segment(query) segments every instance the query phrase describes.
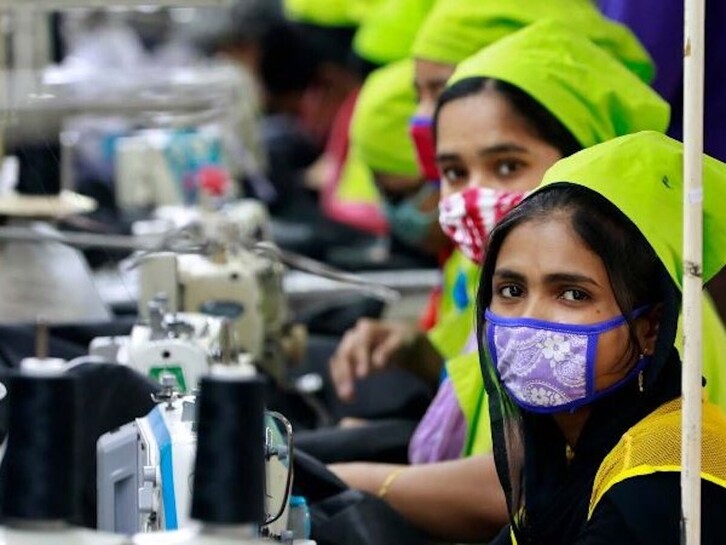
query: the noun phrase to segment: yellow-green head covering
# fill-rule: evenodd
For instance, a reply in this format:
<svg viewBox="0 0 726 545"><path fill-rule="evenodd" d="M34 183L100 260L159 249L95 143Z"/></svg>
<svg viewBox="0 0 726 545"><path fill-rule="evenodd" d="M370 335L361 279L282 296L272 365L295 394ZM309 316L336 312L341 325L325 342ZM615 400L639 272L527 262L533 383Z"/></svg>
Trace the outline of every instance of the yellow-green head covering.
<svg viewBox="0 0 726 545"><path fill-rule="evenodd" d="M621 137L582 151L558 162L546 172L541 187L562 181L584 186L597 192L619 208L638 228L649 242L675 282L682 290L683 196L683 144L660 133L648 131ZM704 155L703 182L704 189L703 246L703 278L706 282L726 265L726 215L723 210L726 199L726 164Z"/></svg>
<svg viewBox="0 0 726 545"><path fill-rule="evenodd" d="M294 21L327 27L337 27L356 26L361 23L382 0L284 0L284 9L287 16Z"/></svg>
<svg viewBox="0 0 726 545"><path fill-rule="evenodd" d="M448 83L449 86L469 77L490 77L507 82L524 91L551 112L573 135L583 147L588 147L622 135L645 130L666 131L670 113L669 105L654 91L608 53L581 34L556 21L546 20L532 25L488 47L461 63Z"/></svg>
<svg viewBox="0 0 726 545"><path fill-rule="evenodd" d="M412 177L418 177L418 169L413 144L408 134L408 125L415 109L415 97L412 85L413 75L413 61L404 60L377 70L368 77L359 95L350 129L351 148L372 170L383 173Z"/></svg>
<svg viewBox="0 0 726 545"><path fill-rule="evenodd" d="M413 45L412 53L415 58L448 64L455 65L483 48L520 29L539 20L550 18L558 20L583 33L618 58L644 81L651 81L654 74L653 65L646 51L631 32L624 26L606 19L597 9L592 0L443 0L438 2L424 23Z"/></svg>
<svg viewBox="0 0 726 545"><path fill-rule="evenodd" d="M366 19L356 33L353 44L355 52L361 57L373 63L380 65L388 64L408 57L414 40L419 29L433 5L434 0L386 0L375 9Z"/></svg>

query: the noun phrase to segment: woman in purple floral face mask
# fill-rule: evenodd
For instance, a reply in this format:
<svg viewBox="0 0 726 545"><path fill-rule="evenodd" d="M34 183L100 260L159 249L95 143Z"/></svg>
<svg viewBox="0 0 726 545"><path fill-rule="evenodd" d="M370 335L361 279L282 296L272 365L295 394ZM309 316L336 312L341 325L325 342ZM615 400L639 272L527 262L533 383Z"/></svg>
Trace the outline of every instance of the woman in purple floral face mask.
<svg viewBox="0 0 726 545"><path fill-rule="evenodd" d="M511 524L492 544L573 545L605 544L676 545L680 539L681 367L676 342L682 280L681 267L682 145L654 132L641 132L592 147L559 162L545 174L543 185L500 222L491 235L478 294L478 334L482 372L488 396L497 473L506 495ZM702 483L703 496L702 543L723 543L720 515L726 507L726 420L719 407L704 400L708 391L704 389ZM704 279L708 280L725 265L726 255L721 199L726 187L726 166L705 158L703 178L712 198L706 202ZM719 384L712 353L704 359L704 374Z"/></svg>

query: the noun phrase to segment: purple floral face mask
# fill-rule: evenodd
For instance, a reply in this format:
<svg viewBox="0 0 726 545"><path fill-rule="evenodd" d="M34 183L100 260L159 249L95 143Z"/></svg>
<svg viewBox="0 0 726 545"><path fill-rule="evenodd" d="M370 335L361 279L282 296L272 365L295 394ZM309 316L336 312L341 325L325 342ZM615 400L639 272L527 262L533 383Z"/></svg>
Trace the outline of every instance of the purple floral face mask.
<svg viewBox="0 0 726 545"><path fill-rule="evenodd" d="M564 324L525 318L506 318L486 310L487 327L486 331L488 348L500 380L517 405L528 411L547 414L577 409L614 390L634 377L645 366L646 358L642 358L630 373L614 385L601 392L595 392L594 377L598 340L600 335L627 323L623 315L601 323L582 325Z"/></svg>

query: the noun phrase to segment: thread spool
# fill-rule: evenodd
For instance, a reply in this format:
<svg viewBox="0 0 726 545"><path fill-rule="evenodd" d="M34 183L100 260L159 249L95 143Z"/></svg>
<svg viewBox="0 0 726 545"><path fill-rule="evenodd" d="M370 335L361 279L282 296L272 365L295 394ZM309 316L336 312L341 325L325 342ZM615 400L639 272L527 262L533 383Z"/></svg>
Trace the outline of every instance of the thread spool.
<svg viewBox="0 0 726 545"><path fill-rule="evenodd" d="M4 461L5 477L2 483L3 493L2 513L6 519L20 521L36 521L69 520L74 516L78 501L79 486L77 470L78 448L76 418L76 382L72 377L64 375L46 376L28 376L19 374L10 378L8 400L8 443Z"/></svg>
<svg viewBox="0 0 726 545"><path fill-rule="evenodd" d="M264 384L257 378L247 378L223 376L209 376L202 379L198 405L198 434L191 517L206 524L223 525L261 524L265 518L264 499L265 489Z"/></svg>

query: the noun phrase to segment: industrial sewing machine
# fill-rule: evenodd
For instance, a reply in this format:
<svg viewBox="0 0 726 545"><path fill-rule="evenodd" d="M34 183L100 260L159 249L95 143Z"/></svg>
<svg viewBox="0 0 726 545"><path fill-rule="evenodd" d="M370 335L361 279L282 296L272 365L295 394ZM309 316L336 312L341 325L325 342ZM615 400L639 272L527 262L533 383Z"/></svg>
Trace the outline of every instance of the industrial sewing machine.
<svg viewBox="0 0 726 545"><path fill-rule="evenodd" d="M169 229L185 229L195 237L209 242L205 252L193 254L162 252L145 254L139 261L139 289L138 308L141 319L148 319L149 302L160 293L166 294L169 312L198 313L225 318L235 325L235 340L240 349L251 356L253 363L281 383L285 377L286 361L295 360L304 351L304 331L289 324L289 311L283 287L285 268L278 257L271 252L253 248L254 244L269 239L269 218L263 205L249 201L236 201L213 213L202 208L185 209L173 208L159 209L156 214Z"/></svg>
<svg viewBox="0 0 726 545"><path fill-rule="evenodd" d="M192 527L193 523L189 518L192 476L196 446L195 420L196 414L195 395L180 395L173 375L162 375L162 392L156 396L157 405L148 415L100 437L97 448L98 528L105 531L130 535L134 533L177 530ZM266 491L265 505L267 519L260 529L260 535L271 540L291 543L287 530L289 498L292 484L291 458L292 452L292 429L282 415L267 412L265 424Z"/></svg>

